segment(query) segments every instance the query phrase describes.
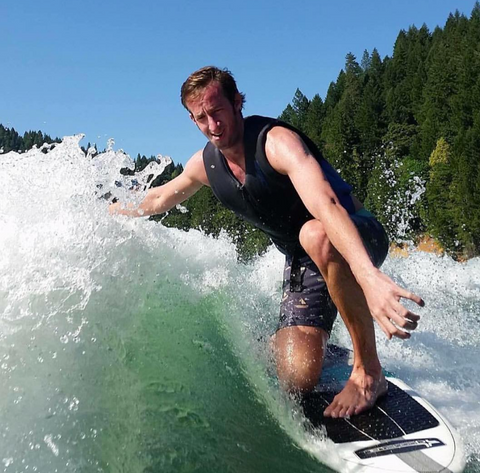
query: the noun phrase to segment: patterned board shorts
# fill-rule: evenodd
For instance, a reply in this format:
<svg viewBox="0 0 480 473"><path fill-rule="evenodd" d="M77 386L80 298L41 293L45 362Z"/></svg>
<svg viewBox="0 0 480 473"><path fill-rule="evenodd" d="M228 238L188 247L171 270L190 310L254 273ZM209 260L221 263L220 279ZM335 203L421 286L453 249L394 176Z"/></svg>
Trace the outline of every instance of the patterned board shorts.
<svg viewBox="0 0 480 473"><path fill-rule="evenodd" d="M280 318L277 330L288 326L312 326L321 328L330 334L337 314L337 310L331 298L324 280L320 272L308 255L303 254L302 256L287 256L284 270L283 295L281 303ZM351 219L357 227L370 258L376 267L380 267L387 255L389 243L388 238L382 226L369 211L362 209L355 214L351 215Z"/></svg>

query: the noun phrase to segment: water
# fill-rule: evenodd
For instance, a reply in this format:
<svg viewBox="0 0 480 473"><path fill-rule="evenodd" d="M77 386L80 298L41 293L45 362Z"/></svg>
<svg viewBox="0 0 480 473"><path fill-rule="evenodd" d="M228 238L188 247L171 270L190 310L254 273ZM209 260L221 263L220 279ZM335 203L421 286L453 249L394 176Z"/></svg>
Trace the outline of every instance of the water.
<svg viewBox="0 0 480 473"><path fill-rule="evenodd" d="M268 338L276 324L283 257L275 249L248 265L238 264L234 246L225 236L216 241L194 230L186 233L147 221L109 216L102 194L110 191L124 199L139 201L142 192L129 192L127 178L119 188L117 168L129 163L124 154L112 148L94 159L86 158L78 146L79 137L71 137L52 150L0 154L0 377L0 472L220 472L325 472L339 464L328 441L305 432L295 408L279 392L269 359ZM467 471L480 471L480 412L479 377L480 258L459 265L448 258L416 252L407 259L390 257L383 267L388 274L425 298L421 327L409 342L388 341L378 332L379 352L386 368L394 372L433 403L462 434L469 460ZM348 346L348 337L341 323L334 328L334 340Z"/></svg>

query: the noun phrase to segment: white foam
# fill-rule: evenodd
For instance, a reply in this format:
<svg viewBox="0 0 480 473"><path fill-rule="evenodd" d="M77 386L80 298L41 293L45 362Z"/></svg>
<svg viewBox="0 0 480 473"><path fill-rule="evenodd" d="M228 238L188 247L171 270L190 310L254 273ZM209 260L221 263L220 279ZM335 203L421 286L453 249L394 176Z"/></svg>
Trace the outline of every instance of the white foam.
<svg viewBox="0 0 480 473"><path fill-rule="evenodd" d="M118 168L130 162L124 153L110 149L93 160L86 157L79 147L80 136L68 138L46 154L38 148L23 154L8 153L1 156L0 231L0 409L8 427L4 433L2 458L5 465L20 462L31 444L37 446L32 451L55 457L60 472L68 459L65 437L57 437L74 416L87 410L94 396L69 380L75 379L77 365L101 343L92 336L91 327L101 322L102 307L93 298L98 292L118 321L109 320L113 330L121 326L121 316L128 322L128 304L139 303L128 291L152 287L157 279L174 280L190 289L185 295L192 298L223 291L230 294L237 332L238 357L255 356L250 339L268 335L274 329L278 315L283 258L274 248L248 265L239 265L234 245L225 235L215 240L197 231L184 232L141 219L111 218L107 202L99 197L108 190L126 199L140 200L143 190L132 192L126 182L117 188ZM417 311L422 318L418 329L409 341L387 341L381 332L377 332L380 357L386 369L394 372L433 403L460 432L466 441L468 454L480 454L480 332L480 258L460 264L449 258L417 252L406 258L388 258L383 268L395 281L425 298L426 307ZM297 442L325 455L325 443L316 444L283 413L262 369L253 362L251 381L257 384L259 395L268 397L270 404ZM342 343L350 344L343 324L337 322L334 337ZM89 369L94 373L105 361L90 356ZM62 408L66 413L63 421L53 422ZM76 388L66 396L61 392L72 386ZM32 422L37 422L39 432L33 433ZM70 408L73 399L79 411ZM83 433L86 439L98 434ZM44 430L52 423L56 429Z"/></svg>

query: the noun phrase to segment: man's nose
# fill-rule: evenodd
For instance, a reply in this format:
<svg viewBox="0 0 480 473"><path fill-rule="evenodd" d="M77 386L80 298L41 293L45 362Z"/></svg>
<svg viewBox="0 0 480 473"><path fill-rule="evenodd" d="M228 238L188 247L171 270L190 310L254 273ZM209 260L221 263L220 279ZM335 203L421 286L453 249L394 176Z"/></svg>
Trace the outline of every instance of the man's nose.
<svg viewBox="0 0 480 473"><path fill-rule="evenodd" d="M208 119L208 123L209 129L211 132L215 132L218 129L219 123L220 122L213 117L209 116Z"/></svg>

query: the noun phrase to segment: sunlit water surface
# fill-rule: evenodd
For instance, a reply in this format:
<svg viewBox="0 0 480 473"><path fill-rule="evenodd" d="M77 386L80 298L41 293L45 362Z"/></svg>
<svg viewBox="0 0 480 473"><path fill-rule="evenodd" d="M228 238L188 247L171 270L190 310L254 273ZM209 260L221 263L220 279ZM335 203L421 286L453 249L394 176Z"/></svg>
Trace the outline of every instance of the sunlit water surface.
<svg viewBox="0 0 480 473"><path fill-rule="evenodd" d="M129 191L130 182L118 174L118 169L132 163L110 143L108 150L97 157L85 156L78 144L80 137L71 137L52 149L0 155L0 426L0 472L239 472L322 472L338 464L331 444L319 434L307 433L295 408L280 394L269 359L267 340L276 326L283 259L275 249L247 265L238 263L234 245L225 237L214 240L194 230L186 233L145 220L109 216L108 202L100 197L108 191L127 201L139 202L143 191ZM388 341L378 332L379 351L385 367L425 396L461 432L468 457L467 472L479 471L480 441L480 258L459 264L446 257L417 252L406 258L389 257L383 267L387 274L425 299L420 327L409 342ZM350 345L344 326L337 322L333 337L338 343ZM168 161L147 171L158 174Z"/></svg>

